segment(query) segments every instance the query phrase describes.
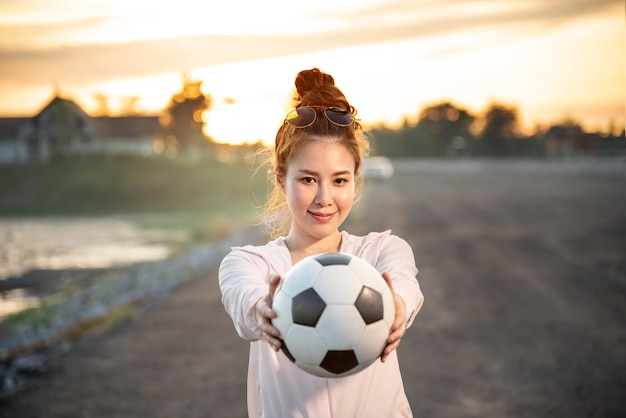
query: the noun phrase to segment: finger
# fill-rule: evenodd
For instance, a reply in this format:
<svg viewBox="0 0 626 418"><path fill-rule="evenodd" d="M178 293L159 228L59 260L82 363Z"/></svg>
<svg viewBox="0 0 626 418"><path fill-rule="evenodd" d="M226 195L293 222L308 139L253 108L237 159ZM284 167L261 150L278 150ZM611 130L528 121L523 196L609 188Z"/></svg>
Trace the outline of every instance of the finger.
<svg viewBox="0 0 626 418"><path fill-rule="evenodd" d="M278 337L280 336L280 331L269 323L261 325L262 333L262 338L268 342L275 350L279 349L281 345L281 341Z"/></svg>
<svg viewBox="0 0 626 418"><path fill-rule="evenodd" d="M387 272L385 272L381 274L388 285L390 289L392 294L394 294L394 292L392 280L390 274Z"/></svg>
<svg viewBox="0 0 626 418"><path fill-rule="evenodd" d="M388 344L392 344L397 341L401 339L404 335L406 330L404 328L400 327L400 328L393 330L390 334L386 340Z"/></svg>
<svg viewBox="0 0 626 418"><path fill-rule="evenodd" d="M273 297L278 287L281 280L281 276L275 275L270 278L269 285L269 294Z"/></svg>
<svg viewBox="0 0 626 418"><path fill-rule="evenodd" d="M400 330L400 331L404 332L405 328L405 323L404 316L400 313L398 308L396 306L396 312L398 312L395 317L391 328L392 332L394 332Z"/></svg>
<svg viewBox="0 0 626 418"><path fill-rule="evenodd" d="M280 331L276 328L274 327L270 324L266 324L263 326L263 330L266 335L271 338L278 338L280 335Z"/></svg>
<svg viewBox="0 0 626 418"><path fill-rule="evenodd" d="M274 338L268 338L267 341L270 345L274 351L279 351L282 345L282 341L280 339Z"/></svg>
<svg viewBox="0 0 626 418"><path fill-rule="evenodd" d="M256 304L255 309L255 313L257 317L257 321L260 322L266 322L267 318L270 318L269 314L271 310L266 302L267 296L263 298Z"/></svg>
<svg viewBox="0 0 626 418"><path fill-rule="evenodd" d="M262 313L265 318L269 319L273 319L277 316L274 310L273 310L268 306L266 305L263 309Z"/></svg>
<svg viewBox="0 0 626 418"><path fill-rule="evenodd" d="M389 354L399 346L400 342L406 331L404 328L402 328L392 332L387 339L387 344L385 347L381 356L381 360L385 360Z"/></svg>
<svg viewBox="0 0 626 418"><path fill-rule="evenodd" d="M399 346L400 340L398 340L392 344L388 344L383 351L381 355L381 362L385 362L389 355Z"/></svg>

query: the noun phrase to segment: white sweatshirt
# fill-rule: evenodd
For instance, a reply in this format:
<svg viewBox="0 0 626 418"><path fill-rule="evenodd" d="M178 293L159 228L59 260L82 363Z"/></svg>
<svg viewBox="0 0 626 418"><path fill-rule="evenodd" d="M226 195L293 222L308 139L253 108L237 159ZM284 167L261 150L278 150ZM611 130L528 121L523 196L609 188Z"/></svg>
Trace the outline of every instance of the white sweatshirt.
<svg viewBox="0 0 626 418"><path fill-rule="evenodd" d="M248 412L250 417L281 418L309 417L314 418L343 418L348 417L371 418L412 417L411 409L405 394L396 351L392 352L384 364L379 360L359 373L341 378L321 378L302 371L281 352L275 352L266 341L260 341L260 331L254 316L254 305L268 293L269 279L275 275L284 276L292 266L290 254L282 236L263 246L234 247L222 262L219 271L219 282L222 293L222 302L231 318L240 337L251 342L248 372ZM411 246L405 241L387 231L361 237L342 232L340 252L355 255L366 260L380 272L388 272L392 279L395 293L402 297L406 307L406 326L410 326L423 303L423 296L416 278L417 272Z"/></svg>

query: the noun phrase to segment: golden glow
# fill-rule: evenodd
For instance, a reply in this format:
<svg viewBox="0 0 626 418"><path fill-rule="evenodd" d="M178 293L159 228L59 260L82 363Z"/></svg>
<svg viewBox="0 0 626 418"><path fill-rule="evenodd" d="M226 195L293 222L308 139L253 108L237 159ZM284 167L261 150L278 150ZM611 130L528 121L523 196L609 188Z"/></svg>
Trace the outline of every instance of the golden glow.
<svg viewBox="0 0 626 418"><path fill-rule="evenodd" d="M162 112L159 118L160 125L165 127L169 126L172 122L172 118L170 113L168 112Z"/></svg>
<svg viewBox="0 0 626 418"><path fill-rule="evenodd" d="M205 111L203 118L205 122L205 133L216 142L236 145L262 142L267 145L272 145L274 141L276 132L284 117L283 107L278 104L259 99L246 99L229 104L215 107L213 110Z"/></svg>
<svg viewBox="0 0 626 418"><path fill-rule="evenodd" d="M163 153L165 149L165 144L163 140L159 139L153 141L153 152L158 155L159 154Z"/></svg>
<svg viewBox="0 0 626 418"><path fill-rule="evenodd" d="M295 74L305 68L317 67L332 74L367 126L383 123L396 127L407 118L414 120L423 107L447 100L477 115L494 101L517 107L525 129L570 117L579 121L588 129L607 130L609 123L623 127L626 56L623 32L623 4L617 3L567 20L528 20L498 25L496 17L531 11L539 3L474 0L460 3L454 8L433 2L428 8L415 2L368 0L302 2L298 7L286 7L280 0L221 2L219 8L212 3L180 0L175 3L119 0L60 0L51 8L32 0L0 3L0 54L4 51L32 51L58 47L168 39L207 35L234 36L281 34L286 38L315 33L329 37L339 30L373 37L364 43L357 37L349 46L337 47L331 41L318 51L315 47L282 56L279 47L265 58L245 44L236 44L231 48L249 48L234 60L186 68L182 60L153 71L153 61L139 48L134 56L113 55L110 75L105 71L94 80L79 81L75 75L58 80L62 96L73 98L90 114L98 108L94 95L103 92L113 115L122 109L125 98L138 96L137 112L161 114L174 93L180 90L180 73L188 70L192 79L204 81L201 92L215 98L211 110L193 116L206 122L205 132L220 143L273 143L275 133L288 110ZM48 100L53 92L51 76L22 79L19 73L0 72L0 114L34 115ZM448 17L455 23L426 35L418 31L386 39L376 20L418 27L429 22L447 22ZM90 64L88 56L82 60L58 64L58 74ZM194 40L175 51L164 51L164 56L180 59ZM488 24L456 28L475 18L488 20ZM207 42L206 55L212 55L212 45ZM113 71L127 66L135 72ZM229 54L230 43L220 53ZM149 63L139 71L135 66Z"/></svg>

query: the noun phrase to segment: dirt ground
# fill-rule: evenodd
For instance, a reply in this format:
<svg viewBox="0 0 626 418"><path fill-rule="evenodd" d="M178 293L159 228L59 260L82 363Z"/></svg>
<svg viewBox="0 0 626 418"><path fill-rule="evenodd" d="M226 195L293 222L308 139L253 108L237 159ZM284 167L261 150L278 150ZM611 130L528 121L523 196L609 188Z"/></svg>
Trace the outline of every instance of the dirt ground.
<svg viewBox="0 0 626 418"><path fill-rule="evenodd" d="M493 417L626 417L626 212L625 165L547 163L405 162L397 163L395 176L387 182L369 182L362 200L344 229L356 234L390 228L413 246L426 305L408 331L399 349L406 391L417 418ZM1 417L246 417L245 387L248 344L237 336L221 304L216 273L181 286L170 297L115 329L74 342L68 353L59 358L38 387L0 404Z"/></svg>

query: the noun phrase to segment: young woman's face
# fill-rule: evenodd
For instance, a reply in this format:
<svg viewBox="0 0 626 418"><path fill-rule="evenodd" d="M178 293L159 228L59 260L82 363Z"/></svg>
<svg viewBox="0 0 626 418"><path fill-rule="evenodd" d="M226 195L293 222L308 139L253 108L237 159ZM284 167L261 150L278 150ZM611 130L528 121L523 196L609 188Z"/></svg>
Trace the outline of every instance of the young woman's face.
<svg viewBox="0 0 626 418"><path fill-rule="evenodd" d="M344 222L351 210L355 195L355 162L354 158L347 148L334 140L323 139L311 142L303 147L287 167L287 173L283 176L279 176L278 180L284 188L288 205L292 215L292 224L290 235L296 235L299 239L320 240L338 231L339 226Z"/></svg>

